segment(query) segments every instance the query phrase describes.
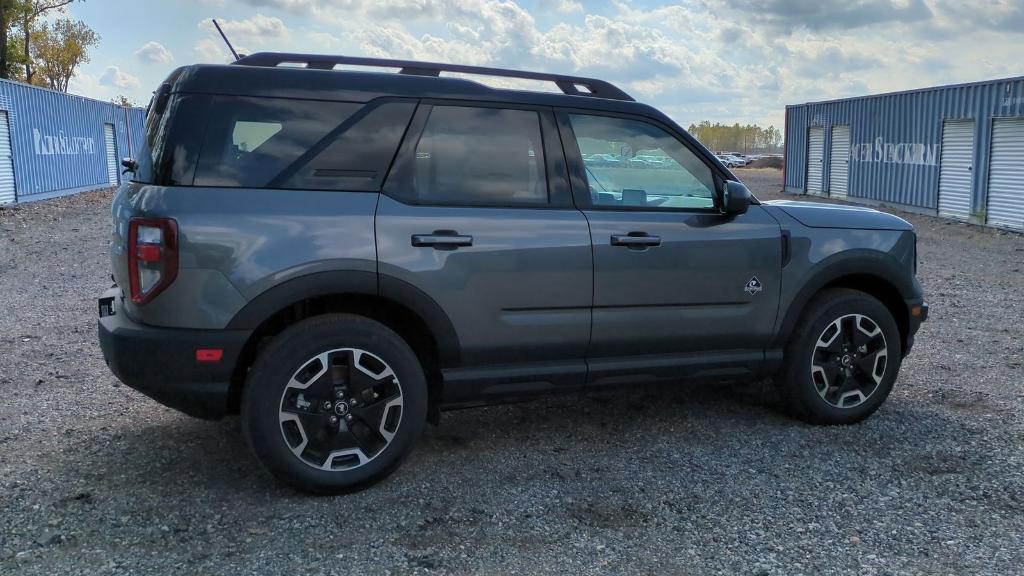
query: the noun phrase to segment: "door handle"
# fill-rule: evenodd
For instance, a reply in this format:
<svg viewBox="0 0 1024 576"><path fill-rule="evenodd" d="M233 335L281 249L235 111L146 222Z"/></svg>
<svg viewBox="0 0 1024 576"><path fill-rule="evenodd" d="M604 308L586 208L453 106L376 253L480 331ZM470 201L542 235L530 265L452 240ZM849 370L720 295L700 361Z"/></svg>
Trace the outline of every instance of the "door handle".
<svg viewBox="0 0 1024 576"><path fill-rule="evenodd" d="M472 246L473 242L473 237L468 235L461 235L452 231L436 231L430 234L418 234L412 235L411 240L412 246L417 247L432 247L438 250L454 250L460 247L465 247Z"/></svg>
<svg viewBox="0 0 1024 576"><path fill-rule="evenodd" d="M641 232L633 232L627 235L611 235L611 246L625 246L631 248L643 248L661 245L661 238L657 236L651 236Z"/></svg>

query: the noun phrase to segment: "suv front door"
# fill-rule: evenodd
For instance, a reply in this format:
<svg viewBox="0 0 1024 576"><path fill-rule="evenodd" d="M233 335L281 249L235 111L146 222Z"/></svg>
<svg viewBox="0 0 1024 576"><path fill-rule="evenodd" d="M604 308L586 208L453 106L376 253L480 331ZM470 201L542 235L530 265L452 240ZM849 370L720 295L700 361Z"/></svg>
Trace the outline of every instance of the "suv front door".
<svg viewBox="0 0 1024 576"><path fill-rule="evenodd" d="M381 291L397 282L411 285L435 301L450 320L459 341L459 367L444 369L446 399L453 402L474 397L544 390L556 386L583 386L585 374L585 353L590 331L593 276L590 240L586 218L572 206L571 189L552 110L548 108L495 106L447 102L423 102L417 109L379 201L376 216L376 233Z"/></svg>
<svg viewBox="0 0 1024 576"><path fill-rule="evenodd" d="M776 321L781 275L781 232L779 224L757 204L741 215L721 215L715 198L724 176L664 126L638 118L559 111L558 120L569 165L575 199L589 222L594 259L594 299L592 336L588 353L589 381L596 384L702 374L741 375L760 367Z"/></svg>

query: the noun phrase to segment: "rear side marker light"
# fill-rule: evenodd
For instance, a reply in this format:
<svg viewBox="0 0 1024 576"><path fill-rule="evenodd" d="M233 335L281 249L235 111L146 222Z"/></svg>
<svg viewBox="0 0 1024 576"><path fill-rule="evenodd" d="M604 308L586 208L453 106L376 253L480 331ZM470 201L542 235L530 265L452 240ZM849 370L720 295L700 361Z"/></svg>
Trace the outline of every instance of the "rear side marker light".
<svg viewBox="0 0 1024 576"><path fill-rule="evenodd" d="M223 349L214 349L197 349L195 354L197 362L220 362L223 356Z"/></svg>
<svg viewBox="0 0 1024 576"><path fill-rule="evenodd" d="M911 308L911 314L913 317L917 317L921 316L922 310L923 309L919 306L915 306Z"/></svg>

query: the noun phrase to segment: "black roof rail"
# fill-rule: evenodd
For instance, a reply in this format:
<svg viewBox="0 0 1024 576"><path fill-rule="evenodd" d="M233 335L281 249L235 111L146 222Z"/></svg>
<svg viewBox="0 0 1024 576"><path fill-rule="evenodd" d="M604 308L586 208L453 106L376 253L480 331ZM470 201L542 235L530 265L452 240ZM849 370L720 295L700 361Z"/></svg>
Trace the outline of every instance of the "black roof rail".
<svg viewBox="0 0 1024 576"><path fill-rule="evenodd" d="M590 78L544 73L463 65L375 58L291 53L261 52L239 58L233 64L260 67L276 67L282 64L299 64L308 69L325 70L332 70L338 65L370 66L375 67L398 68L400 74L438 77L442 71L479 75L515 78L553 82L564 94L586 96L615 100L634 101L632 97L614 85L606 81Z"/></svg>

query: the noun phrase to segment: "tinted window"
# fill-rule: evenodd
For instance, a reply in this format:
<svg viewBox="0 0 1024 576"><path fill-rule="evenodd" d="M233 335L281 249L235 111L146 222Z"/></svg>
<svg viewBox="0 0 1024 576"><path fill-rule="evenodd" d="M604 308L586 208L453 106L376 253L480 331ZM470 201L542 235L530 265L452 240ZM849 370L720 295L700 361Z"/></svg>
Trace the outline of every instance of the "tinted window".
<svg viewBox="0 0 1024 576"><path fill-rule="evenodd" d="M415 149L415 163L414 192L419 202L433 204L490 205L536 205L548 203L548 193L538 112L492 108L434 106Z"/></svg>
<svg viewBox="0 0 1024 576"><path fill-rule="evenodd" d="M370 191L379 190L415 107L414 103L396 102L363 104L264 98L216 97L213 103L208 127L195 179L195 185L211 186Z"/></svg>
<svg viewBox="0 0 1024 576"><path fill-rule="evenodd" d="M570 119L583 159L593 206L663 209L706 209L714 207L714 179L710 167L669 133L656 126L635 120L585 115L571 115Z"/></svg>
<svg viewBox="0 0 1024 576"><path fill-rule="evenodd" d="M166 106L158 113L151 104L145 123L145 136L136 153L138 168L131 178L135 181L163 185L188 185L192 182L207 119L210 97L205 95L174 95L169 97Z"/></svg>

